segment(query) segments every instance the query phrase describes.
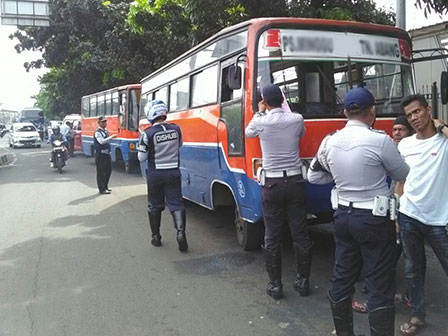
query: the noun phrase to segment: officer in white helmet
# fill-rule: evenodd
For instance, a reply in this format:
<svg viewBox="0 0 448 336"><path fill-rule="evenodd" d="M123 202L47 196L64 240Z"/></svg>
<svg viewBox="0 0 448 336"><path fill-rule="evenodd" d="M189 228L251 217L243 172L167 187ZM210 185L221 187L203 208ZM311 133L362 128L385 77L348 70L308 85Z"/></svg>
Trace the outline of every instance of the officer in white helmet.
<svg viewBox="0 0 448 336"><path fill-rule="evenodd" d="M138 158L141 162L148 160L148 168L146 172L147 179L148 201L148 214L152 235L151 244L155 246L161 246L161 237L160 232L161 214L165 207L165 202L171 213L174 221L174 226L177 231L177 240L180 252L186 251L188 248L185 231L186 223L186 214L182 199L179 151L182 144L182 135L180 127L171 123L166 123L167 113L167 107L163 101L159 100L149 101L145 106L144 111L151 126L146 129L139 142L138 151L139 149Z"/></svg>

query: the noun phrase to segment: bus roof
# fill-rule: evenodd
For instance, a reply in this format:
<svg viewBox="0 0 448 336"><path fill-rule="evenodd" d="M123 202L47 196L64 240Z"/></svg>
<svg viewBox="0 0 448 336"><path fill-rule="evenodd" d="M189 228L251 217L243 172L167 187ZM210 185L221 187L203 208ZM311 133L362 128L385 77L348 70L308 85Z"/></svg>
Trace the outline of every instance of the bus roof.
<svg viewBox="0 0 448 336"><path fill-rule="evenodd" d="M128 84L112 88L101 91L100 91L83 96L82 98L96 95L100 93L105 93L115 91L124 90L128 88L141 88L141 84L137 83L138 84Z"/></svg>
<svg viewBox="0 0 448 336"><path fill-rule="evenodd" d="M245 21L229 27L227 27L190 49L167 64L156 70L141 80L143 82L182 60L199 50L203 47L224 36L236 31L239 31L246 27L253 25L259 28L273 26L278 27L287 26L293 24L300 25L300 29L328 30L346 32L360 33L376 35L380 34L386 36L397 37L405 39L409 42L411 42L410 36L405 30L391 26L369 23L351 21L333 20L309 18L278 17L276 18L271 17L269 18L257 18Z"/></svg>

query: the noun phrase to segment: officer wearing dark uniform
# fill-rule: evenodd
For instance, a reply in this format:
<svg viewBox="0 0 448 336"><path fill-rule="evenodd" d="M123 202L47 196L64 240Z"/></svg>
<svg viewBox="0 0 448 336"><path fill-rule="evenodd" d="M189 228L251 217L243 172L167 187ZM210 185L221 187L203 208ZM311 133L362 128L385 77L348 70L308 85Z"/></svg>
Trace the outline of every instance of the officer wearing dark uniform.
<svg viewBox="0 0 448 336"><path fill-rule="evenodd" d="M337 335L353 336L352 297L355 283L358 279L363 265L366 282L369 293L367 307L369 314L371 336L394 336L395 310L394 306L396 257L395 228L394 223L390 218L390 192L386 179L388 174L393 180L404 181L409 171L409 167L400 155L395 144L387 134L371 129L376 117L373 95L366 88L358 87L348 92L344 100L345 114L349 120L343 129L324 139L318 151L317 157L313 159L308 175L308 182L322 184L334 180L335 187L332 194L332 204L336 210L334 214L335 263L331 287L328 293Z"/></svg>
<svg viewBox="0 0 448 336"><path fill-rule="evenodd" d="M152 235L151 243L155 246L161 246L160 223L161 225L161 214L165 207L165 201L172 215L175 229L177 230L177 237L178 246L180 251L186 251L188 247L185 230L186 230L186 214L182 199L181 184L181 175L179 167L179 149L182 144L182 134L179 126L171 123L166 123L167 113L167 107L161 100L155 100L147 103L145 107L145 113L152 126L146 129L141 138L138 149L139 151L138 155L139 161L148 161L148 168L146 173L148 194L148 214Z"/></svg>
<svg viewBox="0 0 448 336"><path fill-rule="evenodd" d="M281 240L284 224L288 222L291 233L296 256L297 276L293 287L302 296L309 295L309 279L312 257L312 248L313 244L309 236L306 217L305 188L301 170L302 165L299 154L299 140L305 134L304 119L300 114L285 111L282 107L284 99L281 89L277 85L269 84L262 89L263 100L259 103L259 111L250 122L245 131L247 137L259 137L263 156L263 168L260 178L260 183L262 187L262 205L265 228L263 253L265 257L265 265L270 279L266 293L275 299L280 299L283 295L281 277L282 262L281 253Z"/></svg>
<svg viewBox="0 0 448 336"><path fill-rule="evenodd" d="M94 142L95 158L97 177L97 183L100 194L111 194L111 189L109 189L108 185L111 174L110 140L117 136L115 135L110 136L106 129L107 123L107 118L102 116L98 118L98 123L99 127L94 134Z"/></svg>

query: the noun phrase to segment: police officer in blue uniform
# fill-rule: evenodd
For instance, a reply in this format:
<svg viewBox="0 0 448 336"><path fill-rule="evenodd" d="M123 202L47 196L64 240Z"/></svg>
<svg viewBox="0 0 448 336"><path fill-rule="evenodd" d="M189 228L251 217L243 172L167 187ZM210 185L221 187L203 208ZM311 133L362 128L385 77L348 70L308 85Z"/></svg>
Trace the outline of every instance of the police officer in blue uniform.
<svg viewBox="0 0 448 336"><path fill-rule="evenodd" d="M261 173L260 183L262 187L262 205L265 228L265 233L263 251L266 269L270 280L267 287L267 294L276 299L283 297L282 272L281 241L284 224L288 223L291 233L296 258L297 274L293 287L302 296L308 296L310 291L309 280L312 258L312 241L310 240L306 218L305 187L301 169L302 165L299 153L299 140L305 134L304 118L298 113L292 113L283 109L284 96L280 88L273 84L267 84L262 90L263 100L259 102L259 110L247 127L245 132L248 137L260 137L263 159L263 169Z"/></svg>
<svg viewBox="0 0 448 336"><path fill-rule="evenodd" d="M110 144L111 139L115 138L117 135L110 135L106 128L107 124L107 118L103 116L98 118L98 123L99 127L94 134L94 141L95 159L97 175L97 184L100 194L110 194L111 190L108 186L111 174L112 167L111 167Z"/></svg>
<svg viewBox="0 0 448 336"><path fill-rule="evenodd" d="M141 138L138 149L139 151L138 155L139 161L148 161L148 168L146 174L147 179L148 201L148 214L152 237L151 244L155 246L161 246L161 237L160 232L161 216L162 212L165 208L165 202L171 212L177 234L176 236L179 250L183 252L188 250L188 245L186 235L186 214L182 198L179 150L182 145L182 135L180 127L174 124L165 122L167 115L167 108L163 101L156 100L147 103L145 106L145 113L152 126L146 129Z"/></svg>
<svg viewBox="0 0 448 336"><path fill-rule="evenodd" d="M367 304L371 336L394 336L395 309L394 305L396 256L395 227L389 212L395 209L389 209L390 191L386 179L388 174L393 180L404 181L409 171L409 167L400 155L392 139L385 132L376 131L371 128L376 118L374 96L364 87L356 87L348 92L344 100L345 114L349 120L343 129L324 139L318 151L317 157L313 159L308 174L308 182L322 184L334 180L335 186L332 195L332 204L336 209L334 216L335 262L331 287L328 293L337 335L353 336L352 296L354 292L354 284L358 280L363 263L366 282L369 293Z"/></svg>

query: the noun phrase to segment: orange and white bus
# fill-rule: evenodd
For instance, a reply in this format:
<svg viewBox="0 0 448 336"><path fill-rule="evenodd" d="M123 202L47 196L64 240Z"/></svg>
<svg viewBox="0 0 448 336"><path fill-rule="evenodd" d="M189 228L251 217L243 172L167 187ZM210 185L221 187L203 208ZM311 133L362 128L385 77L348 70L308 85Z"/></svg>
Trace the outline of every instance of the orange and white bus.
<svg viewBox="0 0 448 336"><path fill-rule="evenodd" d="M132 166L138 166L136 146L139 137L138 126L138 114L141 88L141 84L131 84L92 94L82 97L81 107L82 111L81 132L82 150L85 155L94 156L94 150L93 139L94 133L98 127L97 121L99 116L106 116L108 120L107 127L110 134L118 134L111 142L111 154L112 162L123 162L127 173Z"/></svg>
<svg viewBox="0 0 448 336"><path fill-rule="evenodd" d="M342 102L346 92L353 86L365 86L375 95L378 118L375 127L390 133L393 119L401 112L399 102L404 96L415 92L411 66L411 41L406 31L390 26L342 21L292 18L259 18L224 29L142 80L142 107L149 100L160 99L166 102L169 108L168 121L178 124L182 128L184 142L181 153L182 191L184 197L210 209L220 206L235 206L235 222L238 241L245 250L259 246L262 235L261 189L256 180L256 171L261 165L260 140L245 138L245 128L257 110L260 88L267 83L274 82L280 86L292 111L300 113L305 117L306 135L300 140L300 152L305 168L314 156L324 136L344 127L346 120L342 112ZM332 185L318 186L307 183L307 203L309 215L313 222L325 222L331 220L332 212L329 197ZM141 131L149 125L142 114L140 121Z"/></svg>

